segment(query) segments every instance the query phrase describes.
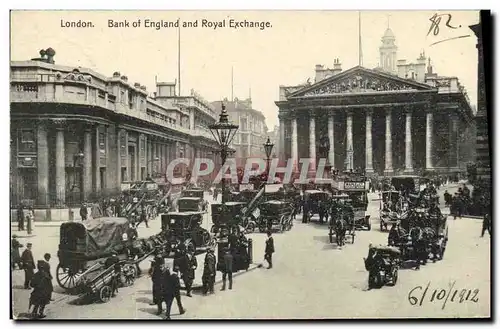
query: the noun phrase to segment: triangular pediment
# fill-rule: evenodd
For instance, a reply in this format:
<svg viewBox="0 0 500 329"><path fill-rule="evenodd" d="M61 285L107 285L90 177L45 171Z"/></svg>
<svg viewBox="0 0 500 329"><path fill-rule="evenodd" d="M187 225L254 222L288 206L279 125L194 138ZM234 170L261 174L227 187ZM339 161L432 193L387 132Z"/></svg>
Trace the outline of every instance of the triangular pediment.
<svg viewBox="0 0 500 329"><path fill-rule="evenodd" d="M434 88L426 84L403 78L387 73L356 66L350 69L288 94L286 98L305 97L328 95L362 93L391 92L432 91Z"/></svg>

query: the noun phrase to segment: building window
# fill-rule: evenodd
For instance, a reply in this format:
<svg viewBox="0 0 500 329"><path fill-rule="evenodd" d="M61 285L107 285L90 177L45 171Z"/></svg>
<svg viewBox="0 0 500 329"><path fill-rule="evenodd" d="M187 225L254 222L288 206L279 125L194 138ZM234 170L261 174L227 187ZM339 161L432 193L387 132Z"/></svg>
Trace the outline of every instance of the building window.
<svg viewBox="0 0 500 329"><path fill-rule="evenodd" d="M120 152L121 156L125 156L127 155L126 142L126 134L122 134L120 138Z"/></svg>
<svg viewBox="0 0 500 329"><path fill-rule="evenodd" d="M245 118L241 118L241 129L242 131L246 131L247 129L247 119Z"/></svg>
<svg viewBox="0 0 500 329"><path fill-rule="evenodd" d="M241 135L241 143L244 144L248 144L248 136L246 135Z"/></svg>
<svg viewBox="0 0 500 329"><path fill-rule="evenodd" d="M20 130L19 131L19 139L18 152L21 153L36 153L36 144L35 133L34 129L22 129Z"/></svg>

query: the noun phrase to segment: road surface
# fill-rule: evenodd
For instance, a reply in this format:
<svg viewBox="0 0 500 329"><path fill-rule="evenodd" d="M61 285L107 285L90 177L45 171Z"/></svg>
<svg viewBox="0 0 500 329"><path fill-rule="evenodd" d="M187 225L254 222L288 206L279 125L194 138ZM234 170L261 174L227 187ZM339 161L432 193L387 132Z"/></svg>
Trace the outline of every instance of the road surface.
<svg viewBox="0 0 500 329"><path fill-rule="evenodd" d="M428 264L417 271L412 269L400 270L397 286L367 291L368 274L364 267L363 259L367 254L369 244L387 243L387 233L379 232L378 217L379 201L371 201L368 211L373 219L371 231L358 231L354 245L349 243L341 249L329 243L327 226L313 223L302 224L299 216L290 232L274 234L276 252L274 256L274 267L270 271L264 267L241 273L235 277L233 290L221 291L218 283L215 295L203 296L195 293L192 298L182 297L187 312L180 316L174 302L172 317L176 319L270 319L371 318L463 317L490 317L490 240L488 235L480 239L481 221L472 219L449 219L449 242L443 261ZM54 296L56 301L48 306L47 317L53 319L160 319L164 317L155 315L156 307L149 305L151 298L151 280L146 276L141 276L132 287L121 288L118 295L106 304L96 303L79 305L77 297L65 295L58 287ZM13 278L14 309L16 314L26 312L29 291L19 288L22 283L22 271L15 271ZM254 262L262 262L265 234L255 233L249 236L254 240ZM52 235L43 240L43 247L56 254L58 237L56 228ZM159 229L159 220L151 222L152 230ZM34 243L37 258L48 250L39 251ZM203 266L203 256L198 257L199 268ZM58 263L55 258L51 263L53 270ZM444 296L450 287L451 297ZM148 264L144 263L141 268L147 269ZM371 194L370 199L376 199L376 195ZM141 229L141 236L148 232ZM208 217L204 225L209 225ZM198 270L198 281L201 274Z"/></svg>

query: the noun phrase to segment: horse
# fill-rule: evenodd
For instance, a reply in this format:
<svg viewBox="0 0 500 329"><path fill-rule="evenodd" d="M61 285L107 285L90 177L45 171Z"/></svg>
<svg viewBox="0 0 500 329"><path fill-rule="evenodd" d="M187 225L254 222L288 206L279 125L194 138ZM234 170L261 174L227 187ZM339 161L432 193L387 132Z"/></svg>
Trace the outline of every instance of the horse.
<svg viewBox="0 0 500 329"><path fill-rule="evenodd" d="M345 220L341 218L340 218L335 221L335 230L337 245L339 246L343 246L345 243L345 237L347 228L346 227L347 225Z"/></svg>

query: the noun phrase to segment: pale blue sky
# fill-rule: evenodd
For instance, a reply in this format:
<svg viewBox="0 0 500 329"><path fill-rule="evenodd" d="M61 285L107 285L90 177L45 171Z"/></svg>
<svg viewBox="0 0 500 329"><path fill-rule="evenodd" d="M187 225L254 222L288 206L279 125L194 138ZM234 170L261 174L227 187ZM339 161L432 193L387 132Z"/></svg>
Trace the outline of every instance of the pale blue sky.
<svg viewBox="0 0 500 329"><path fill-rule="evenodd" d="M50 47L56 50L56 64L87 67L109 77L116 70L128 76L130 82L139 82L147 86L149 92L153 92L155 75L159 81L174 81L177 77L177 32L175 28L157 30L150 28L111 29L107 27L107 19L126 19L131 22L138 19L175 20L180 17L181 21L207 20L239 19L270 21L273 27L263 31L256 29L227 29L190 28L181 30L181 60L182 92L187 95L192 87L207 100L218 100L231 95L231 67L234 66L234 96L241 98L248 97L250 86L254 107L265 114L270 130L277 121L277 107L273 104L278 98L279 84L292 85L305 82L310 76L313 80L315 63L332 67L334 58L340 58L344 71L358 64L358 11L204 11L106 12L90 11L68 12L63 11L47 12L16 12L12 13L11 60L24 60L37 56L40 49ZM431 57L435 71L440 75L458 77L467 90L473 104L477 102L477 61L476 38L467 26L479 22L479 13L475 11L452 12L451 25L461 27L454 30L445 27L446 17L441 20L439 36L426 36L431 23L429 19L435 12L411 11L384 12L380 11L362 11L362 27L363 66L370 68L377 66L379 58L378 48L390 16L390 26L395 35L398 48L398 58L413 62L422 50ZM69 29L60 27L60 19L92 21L96 26L92 29ZM443 39L468 34L472 37L445 42L433 46L429 44Z"/></svg>

